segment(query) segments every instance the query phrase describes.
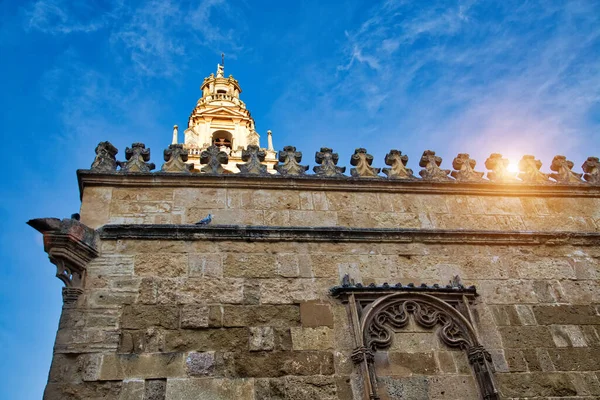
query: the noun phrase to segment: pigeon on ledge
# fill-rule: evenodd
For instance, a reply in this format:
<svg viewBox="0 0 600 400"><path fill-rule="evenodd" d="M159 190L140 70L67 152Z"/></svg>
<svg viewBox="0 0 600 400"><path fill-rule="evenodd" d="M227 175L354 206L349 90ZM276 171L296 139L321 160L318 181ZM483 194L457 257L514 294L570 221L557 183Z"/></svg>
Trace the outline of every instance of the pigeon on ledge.
<svg viewBox="0 0 600 400"><path fill-rule="evenodd" d="M212 214L208 214L207 217L206 217L195 223L195 225L207 225L211 223L212 219Z"/></svg>

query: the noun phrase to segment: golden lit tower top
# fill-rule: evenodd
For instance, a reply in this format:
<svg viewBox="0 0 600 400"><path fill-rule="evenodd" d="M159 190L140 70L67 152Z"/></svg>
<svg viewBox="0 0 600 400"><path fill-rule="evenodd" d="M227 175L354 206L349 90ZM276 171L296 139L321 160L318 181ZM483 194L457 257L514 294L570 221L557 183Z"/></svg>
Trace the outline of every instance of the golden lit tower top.
<svg viewBox="0 0 600 400"><path fill-rule="evenodd" d="M239 172L235 164L242 163L242 150L249 145L255 145L260 146L260 136L255 129L255 123L245 104L239 97L242 91L238 81L231 76L226 78L224 74L224 61L217 65L216 75L212 74L204 80L201 86L202 96L198 101L188 120L188 127L184 133L185 138L184 145L189 154L189 162L193 162L196 169L200 169L200 153L211 145L216 145L228 154L229 162L225 168L232 172ZM277 164L276 154L272 145L271 132L268 130L268 148L264 149L267 154L264 163L267 167L269 172L273 172L273 165Z"/></svg>

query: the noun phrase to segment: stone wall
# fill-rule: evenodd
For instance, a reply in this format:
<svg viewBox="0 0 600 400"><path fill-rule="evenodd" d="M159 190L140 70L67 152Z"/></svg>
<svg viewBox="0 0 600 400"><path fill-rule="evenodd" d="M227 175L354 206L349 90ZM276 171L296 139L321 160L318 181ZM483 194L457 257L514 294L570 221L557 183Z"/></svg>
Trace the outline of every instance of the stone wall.
<svg viewBox="0 0 600 400"><path fill-rule="evenodd" d="M490 353L501 398L600 398L600 189L593 187L561 189L557 186L509 186L371 182L344 180L213 177L196 176L192 178L142 175L101 175L84 173L79 175L82 188L81 222L99 231L98 256L86 265L85 290L74 305L63 308L45 399L363 399L363 376L350 357L356 346L348 305L330 295L329 289L340 284L345 275L362 284L446 284L458 275L465 286L475 285L478 295L470 305L471 320L482 344ZM374 362L381 399L478 399L479 390L466 354L441 342L433 330L412 323L395 333L390 348L375 352ZM214 222L208 227L180 225L195 222L211 212ZM313 228L303 230L285 230L291 226ZM104 224L146 224L113 227Z"/></svg>

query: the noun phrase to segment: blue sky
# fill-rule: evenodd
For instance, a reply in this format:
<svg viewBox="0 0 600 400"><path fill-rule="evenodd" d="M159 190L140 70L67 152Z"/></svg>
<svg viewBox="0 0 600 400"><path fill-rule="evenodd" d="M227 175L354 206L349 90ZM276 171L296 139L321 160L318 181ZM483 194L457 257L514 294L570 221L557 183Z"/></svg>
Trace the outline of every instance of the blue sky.
<svg viewBox="0 0 600 400"><path fill-rule="evenodd" d="M467 152L478 161L477 169L485 172L484 161L494 151L518 161L523 154L533 154L542 160L547 173L553 155L564 154L579 168L587 156L600 156L600 3L596 1L347 1L329 2L307 0L302 2L205 0L184 3L167 0L141 2L117 0L93 1L0 1L1 113L0 120L6 167L2 184L0 257L3 276L0 286L0 336L2 340L0 373L10 384L0 385L0 398L25 399L40 398L47 376L61 305L61 284L42 249L41 236L24 223L34 217L66 217L80 208L75 169L90 167L97 142L109 140L120 149L118 158L123 160L125 147L140 140L152 149L152 159L160 168L163 150L170 142L173 123L183 128L198 97L201 80L216 69L222 51L226 54L226 74L233 74L243 87L242 97L255 118L257 130L265 137L266 129L272 129L276 150L292 144L304 153L304 163L314 166L314 153L322 146L333 147L340 155L341 164L347 165L354 148L366 147L381 168L386 151L396 147L410 156L409 166L418 171L418 160L424 149L436 150L448 169L457 153Z"/></svg>

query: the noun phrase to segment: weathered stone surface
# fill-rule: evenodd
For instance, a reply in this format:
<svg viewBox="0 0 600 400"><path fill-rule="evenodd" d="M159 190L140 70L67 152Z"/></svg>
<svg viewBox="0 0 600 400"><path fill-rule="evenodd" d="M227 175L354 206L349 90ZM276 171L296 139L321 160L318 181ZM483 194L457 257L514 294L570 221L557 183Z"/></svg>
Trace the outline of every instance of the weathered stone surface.
<svg viewBox="0 0 600 400"><path fill-rule="evenodd" d="M334 348L334 342L333 329L326 327L318 327L314 328L302 327L297 327L295 328L291 328L292 342L294 350L326 350Z"/></svg>
<svg viewBox="0 0 600 400"><path fill-rule="evenodd" d="M390 179L415 179L412 169L406 168L408 161L408 155L402 155L402 152L398 150L390 150L390 152L386 155L385 160L386 165L392 166L389 168L383 168L383 173Z"/></svg>
<svg viewBox="0 0 600 400"><path fill-rule="evenodd" d="M228 328L226 329L181 330L179 331L168 331L166 337L166 351L178 352L201 351L232 351L238 349L246 349L248 345L248 341L249 333L247 328Z"/></svg>
<svg viewBox="0 0 600 400"><path fill-rule="evenodd" d="M510 160L503 158L501 154L494 153L486 160L485 164L486 168L491 171L487 173L487 177L490 181L495 182L501 183L510 182L519 182L515 177L516 173L509 172L507 168L510 163Z"/></svg>
<svg viewBox="0 0 600 400"><path fill-rule="evenodd" d="M228 306L226 305L218 308L222 311L222 317L219 318L224 327L242 327L254 325L262 325L278 327L282 327L297 326L300 320L300 314L298 305L258 305Z"/></svg>
<svg viewBox="0 0 600 400"><path fill-rule="evenodd" d="M300 376L313 375L331 375L335 372L334 369L333 354L331 352L319 351L299 351L297 352L281 351L279 352L265 352L237 353L234 355L235 361L235 371L237 375L241 377L278 377L286 375L296 375Z"/></svg>
<svg viewBox="0 0 600 400"><path fill-rule="evenodd" d="M282 399L305 400L335 400L343 398L337 396L338 392L336 383L334 377L328 376L317 376L297 377L291 376L280 378L263 378L255 380L256 399Z"/></svg>
<svg viewBox="0 0 600 400"><path fill-rule="evenodd" d="M46 400L72 400L95 399L118 399L123 383L119 381L117 382L89 382L73 384L57 383L49 383L44 390L43 399Z"/></svg>
<svg viewBox="0 0 600 400"><path fill-rule="evenodd" d="M204 352L200 353L192 352L187 355L186 362L186 367L188 375L197 377L202 376L208 376L213 374L215 367L215 352Z"/></svg>
<svg viewBox="0 0 600 400"><path fill-rule="evenodd" d="M307 301L300 303L300 313L301 323L303 327L318 327L322 326L333 327L333 315L330 304L314 301Z"/></svg>
<svg viewBox="0 0 600 400"><path fill-rule="evenodd" d="M195 305L184 305L181 310L181 328L190 329L199 329L204 328L209 326L209 307L205 306Z"/></svg>
<svg viewBox="0 0 600 400"><path fill-rule="evenodd" d="M201 172L215 174L223 174L225 171L221 164L228 164L228 156L226 152L220 150L220 148L214 145L210 146L200 154L200 164L207 164L201 168Z"/></svg>
<svg viewBox="0 0 600 400"><path fill-rule="evenodd" d="M207 400L223 400L228 399L251 400L255 400L254 393L254 381L251 379L210 379L188 378L183 379L168 379L167 383L166 394L166 399L184 399Z"/></svg>
<svg viewBox="0 0 600 400"><path fill-rule="evenodd" d="M544 326L526 326L514 327L498 327L501 334L504 345L509 348L527 348L546 347L549 343L553 343L552 336L548 328Z"/></svg>
<svg viewBox="0 0 600 400"><path fill-rule="evenodd" d="M145 381L145 387L144 400L165 400L166 390L166 379L149 379Z"/></svg>
<svg viewBox="0 0 600 400"><path fill-rule="evenodd" d="M340 156L336 153L333 153L332 149L323 147L315 155L315 162L320 165L313 167L314 172L317 176L330 177L342 177L345 171L346 167L336 167Z"/></svg>
<svg viewBox="0 0 600 400"><path fill-rule="evenodd" d="M600 315L594 306L590 305L539 305L533 307L533 311L539 324L542 325L562 324L583 325L600 325Z"/></svg>
<svg viewBox="0 0 600 400"><path fill-rule="evenodd" d="M152 276L173 277L185 275L188 271L188 258L186 254L170 253L145 253L145 254L136 254L134 265L135 274L139 276Z"/></svg>
<svg viewBox="0 0 600 400"><path fill-rule="evenodd" d="M421 177L425 180L440 181L447 181L452 179L448 176L451 171L449 170L445 170L440 168L442 161L442 157L436 156L436 152L429 150L425 150L420 160L419 165L424 168L419 173Z"/></svg>
<svg viewBox="0 0 600 400"><path fill-rule="evenodd" d="M510 374L497 374L497 379L499 383L502 395L506 397L526 397L547 396L564 397L577 395L577 391L567 374L561 373L512 373Z"/></svg>
<svg viewBox="0 0 600 400"><path fill-rule="evenodd" d="M145 381L141 379L129 379L123 381L122 388L119 395L118 400L145 400Z"/></svg>
<svg viewBox="0 0 600 400"><path fill-rule="evenodd" d="M519 162L519 170L521 171L518 176L523 182L530 183L546 183L550 182L548 174L542 173L540 170L542 163L540 160L535 160L535 157L532 155L524 155Z"/></svg>
<svg viewBox="0 0 600 400"><path fill-rule="evenodd" d="M583 177L588 182L592 184L600 184L600 161L598 157L588 157L586 161L583 163L582 168L585 173Z"/></svg>
<svg viewBox="0 0 600 400"><path fill-rule="evenodd" d="M268 174L266 165L261 164L265 159L266 155L265 151L261 149L255 145L248 145L248 147L242 151L242 160L246 162L243 164L235 164L239 169L241 174L258 175L264 175Z"/></svg>
<svg viewBox="0 0 600 400"><path fill-rule="evenodd" d="M108 173L115 172L117 167L117 162L115 157L118 152L117 148L109 142L105 141L98 144L95 150L96 155L90 169L97 172L103 172Z"/></svg>
<svg viewBox="0 0 600 400"><path fill-rule="evenodd" d="M436 374L438 370L433 352L417 353L409 353L393 351L393 352L381 352L376 352L375 361L376 370L378 371L379 376L385 376L408 377L414 374L423 375L429 375Z"/></svg>
<svg viewBox="0 0 600 400"><path fill-rule="evenodd" d="M567 160L565 156L558 155L553 158L552 163L550 167L552 171L556 172L549 174L550 177L559 183L566 184L580 184L584 182L581 179L583 174L572 171L574 164L572 161Z"/></svg>
<svg viewBox="0 0 600 400"><path fill-rule="evenodd" d="M453 167L456 171L452 171L451 175L458 181L478 182L483 180L484 173L475 171L474 170L476 164L475 160L470 158L470 155L465 153L460 153L453 161Z"/></svg>
<svg viewBox="0 0 600 400"><path fill-rule="evenodd" d="M144 329L153 326L158 326L170 329L177 329L179 325L179 311L176 306L154 305L128 305L124 307L121 322L122 329Z"/></svg>
<svg viewBox="0 0 600 400"><path fill-rule="evenodd" d="M270 351L274 349L275 345L275 340L273 328L271 327L259 326L261 327L250 327L249 350L252 351Z"/></svg>
<svg viewBox="0 0 600 400"><path fill-rule="evenodd" d="M155 168L155 163L147 163L150 159L150 148L146 149L144 143L133 143L131 148L127 147L125 153L127 161L123 162L119 161L118 163L121 168L120 172L140 172L145 173L149 172Z"/></svg>
<svg viewBox="0 0 600 400"><path fill-rule="evenodd" d="M139 354L111 354L103 354L100 372L98 376L98 380L121 380L129 378L159 379L161 378L185 376L185 355L182 353L163 353Z"/></svg>

